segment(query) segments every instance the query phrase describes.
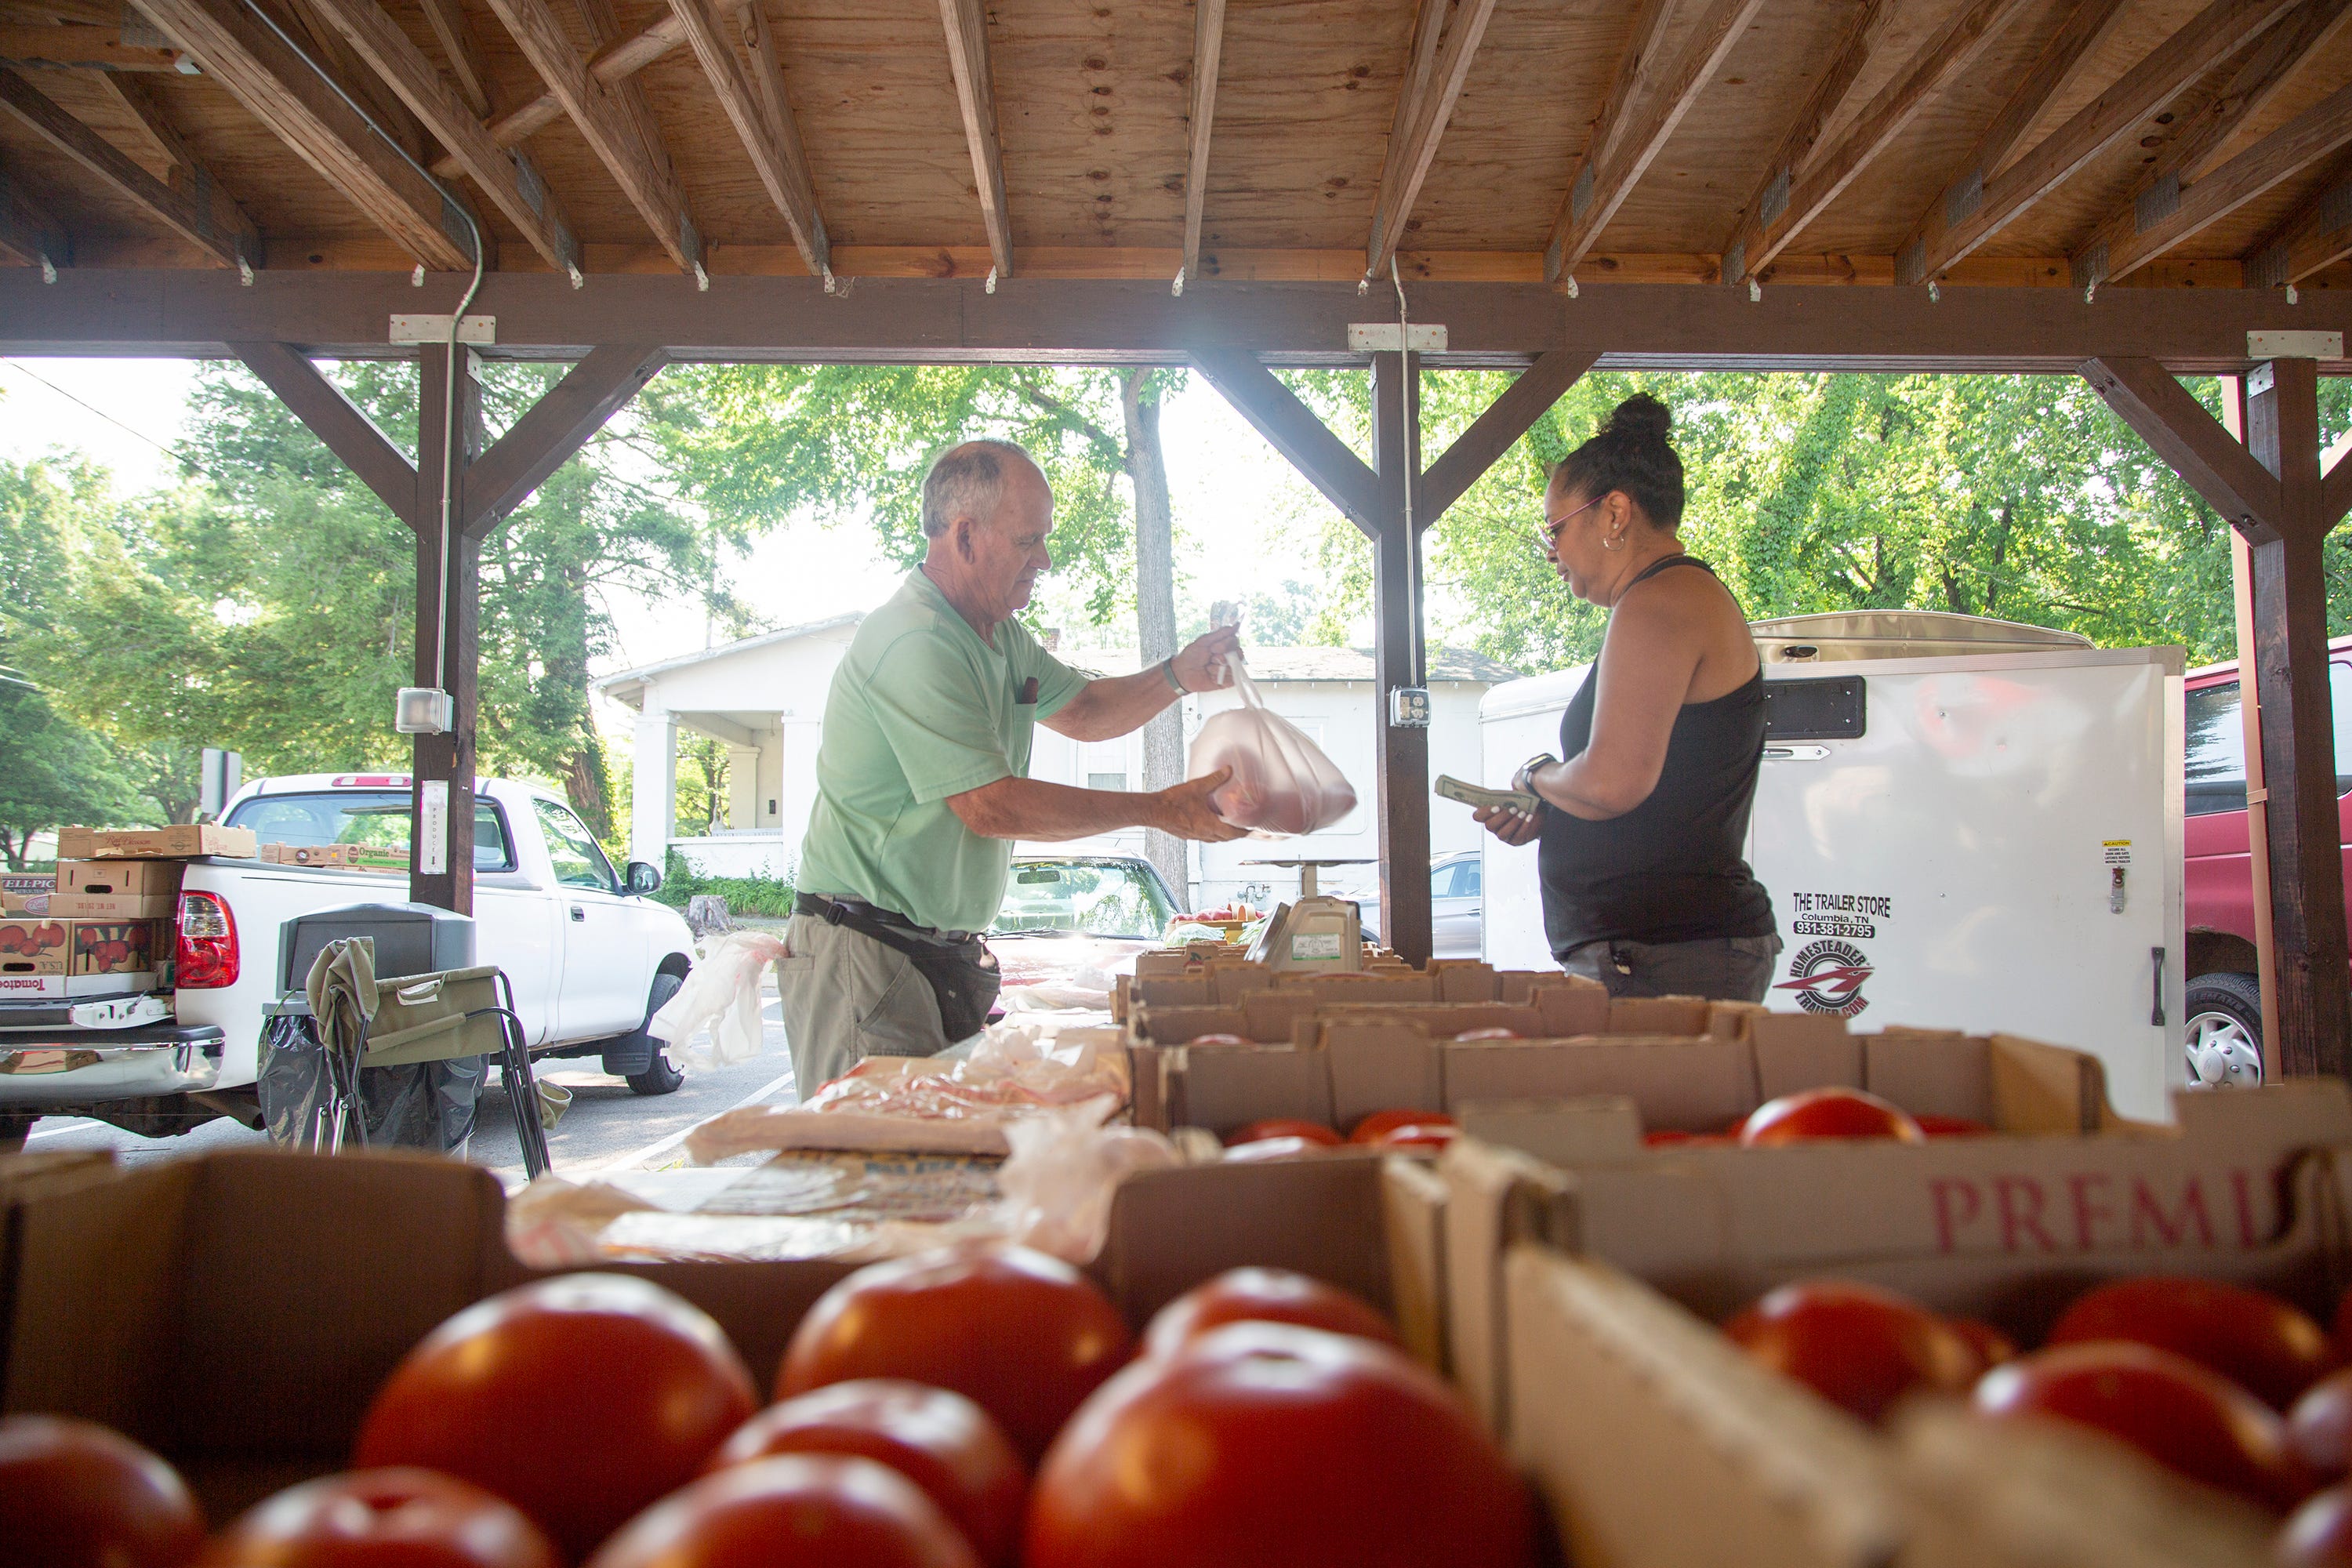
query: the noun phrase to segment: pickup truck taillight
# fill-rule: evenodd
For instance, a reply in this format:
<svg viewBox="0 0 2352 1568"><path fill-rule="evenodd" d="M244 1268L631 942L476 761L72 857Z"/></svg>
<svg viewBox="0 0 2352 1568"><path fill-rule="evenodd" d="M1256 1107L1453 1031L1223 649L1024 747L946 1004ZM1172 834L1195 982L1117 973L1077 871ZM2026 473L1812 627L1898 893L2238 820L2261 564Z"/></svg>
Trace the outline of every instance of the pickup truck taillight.
<svg viewBox="0 0 2352 1568"><path fill-rule="evenodd" d="M234 916L226 901L212 893L186 890L180 895L177 923L176 986L184 990L229 987L238 980L241 966L239 945Z"/></svg>

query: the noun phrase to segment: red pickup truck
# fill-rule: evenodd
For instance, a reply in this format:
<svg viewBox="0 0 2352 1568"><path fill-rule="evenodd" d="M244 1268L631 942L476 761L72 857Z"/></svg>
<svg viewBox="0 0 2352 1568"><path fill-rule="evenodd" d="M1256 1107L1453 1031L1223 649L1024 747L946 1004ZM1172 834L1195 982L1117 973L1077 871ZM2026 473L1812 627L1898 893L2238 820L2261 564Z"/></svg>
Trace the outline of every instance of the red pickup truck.
<svg viewBox="0 0 2352 1568"><path fill-rule="evenodd" d="M2261 1005L2253 938L2253 894L2248 836L2245 755L2238 664L2234 661L2191 671L2185 682L2185 922L2187 933L2186 1048L2192 1082L2248 1085L2261 1082ZM2329 686L2334 721L2341 841L2352 840L2352 637L2330 643Z"/></svg>

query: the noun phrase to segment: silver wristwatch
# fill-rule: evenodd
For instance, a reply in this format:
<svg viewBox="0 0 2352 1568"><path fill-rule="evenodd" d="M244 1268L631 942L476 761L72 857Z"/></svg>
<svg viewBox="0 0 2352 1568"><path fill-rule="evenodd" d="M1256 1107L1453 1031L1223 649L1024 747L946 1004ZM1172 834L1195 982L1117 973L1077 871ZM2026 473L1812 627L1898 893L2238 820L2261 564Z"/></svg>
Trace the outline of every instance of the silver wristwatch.
<svg viewBox="0 0 2352 1568"><path fill-rule="evenodd" d="M1557 763L1559 759L1548 752L1538 754L1528 760L1513 776L1512 788L1519 792L1532 795L1537 793L1531 777L1539 768Z"/></svg>

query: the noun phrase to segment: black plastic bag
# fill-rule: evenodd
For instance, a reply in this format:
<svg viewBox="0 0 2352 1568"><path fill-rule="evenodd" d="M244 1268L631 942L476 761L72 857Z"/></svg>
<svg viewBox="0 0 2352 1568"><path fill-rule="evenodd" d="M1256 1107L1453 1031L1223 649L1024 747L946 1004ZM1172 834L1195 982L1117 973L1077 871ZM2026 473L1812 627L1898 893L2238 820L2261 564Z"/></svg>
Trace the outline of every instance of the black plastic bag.
<svg viewBox="0 0 2352 1568"><path fill-rule="evenodd" d="M347 1095L340 1147L418 1147L464 1159L474 1127L485 1058L468 1057L392 1067L357 1069L356 1095ZM318 1038L313 1019L306 1012L278 1015L267 1019L256 1091L273 1142L289 1149L325 1152L338 1147L332 1114L335 1084L326 1049Z"/></svg>

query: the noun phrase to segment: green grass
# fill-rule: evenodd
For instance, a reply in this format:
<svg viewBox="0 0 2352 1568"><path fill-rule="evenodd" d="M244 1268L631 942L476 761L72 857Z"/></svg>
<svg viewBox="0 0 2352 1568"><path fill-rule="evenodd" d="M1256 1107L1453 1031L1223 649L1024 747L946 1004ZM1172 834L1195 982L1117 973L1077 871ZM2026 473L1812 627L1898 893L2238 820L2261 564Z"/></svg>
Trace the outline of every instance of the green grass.
<svg viewBox="0 0 2352 1568"><path fill-rule="evenodd" d="M692 896L713 895L726 899L730 914L781 918L791 915L794 891L792 883L782 879L709 876L697 872L674 847L667 853L663 884L655 896L661 902L683 910Z"/></svg>

